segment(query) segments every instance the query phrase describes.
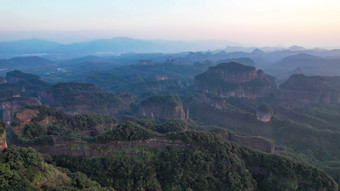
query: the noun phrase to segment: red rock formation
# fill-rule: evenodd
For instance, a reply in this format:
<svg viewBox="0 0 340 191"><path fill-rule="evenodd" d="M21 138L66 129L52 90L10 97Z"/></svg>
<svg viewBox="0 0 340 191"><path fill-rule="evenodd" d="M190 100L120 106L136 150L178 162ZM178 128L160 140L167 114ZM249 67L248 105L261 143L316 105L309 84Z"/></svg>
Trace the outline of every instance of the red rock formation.
<svg viewBox="0 0 340 191"><path fill-rule="evenodd" d="M4 110L3 111L3 115L2 118L5 123L12 121L14 118L14 113L18 111L22 108L28 105L41 105L41 102L36 98L26 98L20 97L22 98L13 98L4 100L0 100L0 109Z"/></svg>
<svg viewBox="0 0 340 191"><path fill-rule="evenodd" d="M27 109L25 110L24 110L20 112L16 113L15 117L16 121L17 119L20 123L27 124L35 117L36 117L39 112L36 110Z"/></svg>
<svg viewBox="0 0 340 191"><path fill-rule="evenodd" d="M1 151L6 148L7 148L6 135L6 133L4 133L0 139L0 151Z"/></svg>
<svg viewBox="0 0 340 191"><path fill-rule="evenodd" d="M270 121L272 116L273 116L273 113L271 112L262 112L257 110L256 113L257 119L264 122L268 122Z"/></svg>

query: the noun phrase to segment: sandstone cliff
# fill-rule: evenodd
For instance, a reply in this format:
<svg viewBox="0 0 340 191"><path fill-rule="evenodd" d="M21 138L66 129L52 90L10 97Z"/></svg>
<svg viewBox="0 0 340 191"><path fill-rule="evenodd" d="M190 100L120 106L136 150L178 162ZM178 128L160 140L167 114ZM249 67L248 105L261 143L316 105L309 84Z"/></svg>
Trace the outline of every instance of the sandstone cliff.
<svg viewBox="0 0 340 191"><path fill-rule="evenodd" d="M227 97L248 98L253 99L267 96L277 90L277 84L275 78L267 75L261 70L256 71L254 67L250 66L246 66L235 62L230 62L228 63L222 63L214 67L209 67L208 71L196 76L195 79L195 89L201 92L212 94L222 97L229 98Z"/></svg>
<svg viewBox="0 0 340 191"><path fill-rule="evenodd" d="M7 138L6 135L6 124L1 121L0 122L0 151L1 151L6 148L7 148L7 144L6 139Z"/></svg>
<svg viewBox="0 0 340 191"><path fill-rule="evenodd" d="M189 110L185 112L183 106L182 102L180 98L176 96L166 95L159 95L157 96L153 96L146 99L141 102L139 111L139 115L147 117L152 117L164 119L178 118L183 119L187 119Z"/></svg>
<svg viewBox="0 0 340 191"><path fill-rule="evenodd" d="M1 151L6 148L7 148L6 135L6 133L2 133L4 134L0 137L0 151Z"/></svg>

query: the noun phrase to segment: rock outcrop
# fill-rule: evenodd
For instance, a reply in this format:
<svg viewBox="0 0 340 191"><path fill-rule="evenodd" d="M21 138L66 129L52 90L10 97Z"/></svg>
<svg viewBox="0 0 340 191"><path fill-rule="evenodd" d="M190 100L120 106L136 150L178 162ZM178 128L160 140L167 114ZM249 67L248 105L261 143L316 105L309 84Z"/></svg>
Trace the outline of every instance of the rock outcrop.
<svg viewBox="0 0 340 191"><path fill-rule="evenodd" d="M29 97L27 98L20 97L18 98L12 98L1 100L0 101L0 109L2 112L2 120L7 123L8 123L14 119L14 114L22 108L28 105L41 105L41 102L36 98Z"/></svg>
<svg viewBox="0 0 340 191"><path fill-rule="evenodd" d="M277 90L277 84L275 78L267 75L261 70L256 71L254 67L250 66L246 66L235 62L230 62L228 63L222 63L214 67L209 67L208 71L196 76L195 79L195 89L202 92L216 95L222 97L226 98L231 97L244 98L248 98L253 99L267 96Z"/></svg>
<svg viewBox="0 0 340 191"><path fill-rule="evenodd" d="M331 105L340 103L340 87L339 87L340 78L338 77L306 76L302 74L296 74L298 75L293 75L285 82L280 86L280 91L276 95L276 100L279 105L286 108L291 109L304 107L316 104Z"/></svg>
<svg viewBox="0 0 340 191"><path fill-rule="evenodd" d="M6 135L6 124L1 121L0 122L0 153L3 149L7 148Z"/></svg>
<svg viewBox="0 0 340 191"><path fill-rule="evenodd" d="M268 122L270 121L272 116L273 116L273 112L272 108L268 105L266 104L264 104L257 107L256 113L257 119L264 122Z"/></svg>
<svg viewBox="0 0 340 191"><path fill-rule="evenodd" d="M153 96L146 99L141 102L139 111L139 115L147 117L151 117L163 119L169 119L173 118L186 119L188 118L189 113L188 109L185 113L181 99L179 97L170 95L159 95L157 96Z"/></svg>
<svg viewBox="0 0 340 191"><path fill-rule="evenodd" d="M0 138L0 151L4 150L3 149L7 148L6 136L6 132L5 134L4 132Z"/></svg>

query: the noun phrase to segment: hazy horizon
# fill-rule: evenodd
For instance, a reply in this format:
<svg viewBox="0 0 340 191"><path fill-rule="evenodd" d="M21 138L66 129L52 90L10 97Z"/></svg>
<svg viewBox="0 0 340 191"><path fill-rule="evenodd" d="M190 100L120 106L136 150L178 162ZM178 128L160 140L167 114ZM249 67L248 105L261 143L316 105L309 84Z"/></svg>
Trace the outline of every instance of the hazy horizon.
<svg viewBox="0 0 340 191"><path fill-rule="evenodd" d="M178 0L165 1L151 0L139 1L135 0L127 1L107 1L103 0L95 1L86 0L80 1L53 0L49 1L38 0L24 1L14 0L10 1L0 0L0 41L9 41L27 39L40 39L66 43L76 42L117 37L126 37L145 40L178 40L182 41L205 40L225 40L239 43L245 46L282 46L289 47L293 45L297 45L309 48L340 48L340 13L340 2L335 0L322 0L278 1L260 0L255 2L250 0L232 0L228 1L216 0L211 1L193 0L182 1Z"/></svg>

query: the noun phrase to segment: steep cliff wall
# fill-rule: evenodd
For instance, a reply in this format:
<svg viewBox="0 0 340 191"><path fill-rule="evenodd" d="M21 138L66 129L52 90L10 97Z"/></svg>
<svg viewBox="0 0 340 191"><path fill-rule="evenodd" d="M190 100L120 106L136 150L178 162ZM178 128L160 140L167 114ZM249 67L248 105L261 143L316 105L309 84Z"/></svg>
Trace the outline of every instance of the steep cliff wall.
<svg viewBox="0 0 340 191"><path fill-rule="evenodd" d="M7 148L6 135L6 124L1 121L0 122L0 153L3 149Z"/></svg>
<svg viewBox="0 0 340 191"><path fill-rule="evenodd" d="M188 115L189 111L184 111L182 102L180 98L176 96L166 95L161 95L157 96L153 96L146 99L141 102L139 111L139 115L147 117L153 117L157 118L166 119L177 118L184 119L188 118Z"/></svg>
<svg viewBox="0 0 340 191"><path fill-rule="evenodd" d="M6 148L7 148L6 135L6 133L2 133L4 134L0 137L0 151L1 151Z"/></svg>
<svg viewBox="0 0 340 191"><path fill-rule="evenodd" d="M214 67L210 67L207 71L195 77L195 89L201 92L212 94L227 98L229 97L246 98L254 99L260 97L264 97L277 90L277 84L275 78L264 74L261 70L256 71L255 67L242 65L234 62L224 63L218 65Z"/></svg>

